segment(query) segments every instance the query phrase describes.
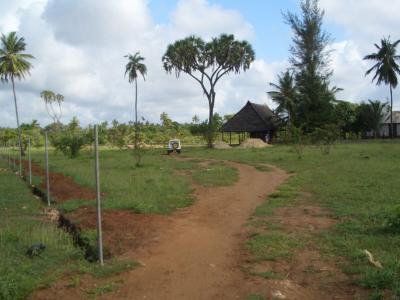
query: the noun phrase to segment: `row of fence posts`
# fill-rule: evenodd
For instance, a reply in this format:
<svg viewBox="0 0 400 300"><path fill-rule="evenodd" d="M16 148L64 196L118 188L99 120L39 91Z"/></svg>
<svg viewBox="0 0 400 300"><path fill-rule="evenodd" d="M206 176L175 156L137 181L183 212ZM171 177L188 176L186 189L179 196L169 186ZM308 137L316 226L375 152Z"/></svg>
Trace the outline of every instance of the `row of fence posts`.
<svg viewBox="0 0 400 300"><path fill-rule="evenodd" d="M16 171L16 161L19 160L19 170L16 174L28 181L30 187L32 187L32 164L31 141L29 137L27 143L28 174L23 174L23 162L20 144L14 141L5 143L1 155L7 162L12 171ZM98 136L98 126L94 125L94 144L95 174L96 196L96 219L98 251L99 261L101 265L104 265L103 253L102 232L101 207L100 177L99 151ZM49 156L48 134L45 131L45 170L46 194L47 205L51 206L50 185ZM19 155L18 159L15 148L18 144L18 151Z"/></svg>

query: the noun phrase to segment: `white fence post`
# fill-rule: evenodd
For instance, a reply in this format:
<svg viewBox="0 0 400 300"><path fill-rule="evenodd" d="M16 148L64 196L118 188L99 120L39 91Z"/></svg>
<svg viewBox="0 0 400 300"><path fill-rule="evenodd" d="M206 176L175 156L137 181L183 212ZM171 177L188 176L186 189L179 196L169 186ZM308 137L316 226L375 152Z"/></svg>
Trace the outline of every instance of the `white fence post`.
<svg viewBox="0 0 400 300"><path fill-rule="evenodd" d="M97 232L98 250L99 260L101 265L104 265L103 254L102 230L101 211L101 201L100 184L99 163L98 137L98 127L96 124L94 128L95 134L95 167L96 189L96 203L97 225Z"/></svg>
<svg viewBox="0 0 400 300"><path fill-rule="evenodd" d="M29 185L32 185L32 170L31 153L31 140L29 136L28 141L28 160L29 176Z"/></svg>
<svg viewBox="0 0 400 300"><path fill-rule="evenodd" d="M48 153L48 139L47 130L45 133L45 159L46 177L46 184L47 202L48 206L50 206L50 189L49 174L49 170Z"/></svg>

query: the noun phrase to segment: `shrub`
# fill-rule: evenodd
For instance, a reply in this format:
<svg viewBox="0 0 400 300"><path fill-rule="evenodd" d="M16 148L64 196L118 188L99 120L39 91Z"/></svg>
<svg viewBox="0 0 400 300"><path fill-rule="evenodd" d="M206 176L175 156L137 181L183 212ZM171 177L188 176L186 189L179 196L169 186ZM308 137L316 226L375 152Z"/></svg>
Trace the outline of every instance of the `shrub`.
<svg viewBox="0 0 400 300"><path fill-rule="evenodd" d="M339 136L339 130L337 126L333 124L328 124L326 125L325 125L320 128L316 128L312 134L311 135L311 142L319 146L321 150L324 154L329 154L333 145L337 140Z"/></svg>
<svg viewBox="0 0 400 300"><path fill-rule="evenodd" d="M64 132L57 134L59 135L52 138L52 143L55 148L60 151L66 156L73 158L77 157L79 154L79 152L86 143L86 140L84 135L79 133L75 133Z"/></svg>

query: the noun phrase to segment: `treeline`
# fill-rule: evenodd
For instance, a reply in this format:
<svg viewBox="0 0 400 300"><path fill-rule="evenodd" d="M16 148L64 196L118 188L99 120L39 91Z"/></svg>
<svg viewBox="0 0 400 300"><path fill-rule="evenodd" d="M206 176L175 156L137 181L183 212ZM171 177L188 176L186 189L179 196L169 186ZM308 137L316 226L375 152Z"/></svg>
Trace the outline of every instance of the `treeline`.
<svg viewBox="0 0 400 300"><path fill-rule="evenodd" d="M341 89L331 85L331 78L334 70L330 69L329 51L327 47L331 41L330 35L322 29L324 11L319 8L317 0L303 0L301 4L301 11L299 15L289 12L284 15L285 21L291 28L293 33L292 45L290 49L290 67L279 75L276 83L269 83L272 88L268 93L277 106L276 113L287 133L295 132L306 135L312 135L316 132L336 130L342 138L359 138L372 131L375 137L379 136L381 123L389 113L391 107L387 104L376 100L354 104L349 102L337 100L337 94Z"/></svg>
<svg viewBox="0 0 400 300"><path fill-rule="evenodd" d="M155 145L165 145L169 139L178 138L185 144L205 144L207 125L207 120L201 122L197 116L194 116L191 123L179 123L171 119L165 112L160 115L160 123L153 123L142 119L137 128L133 122L121 123L116 120L110 122L103 122L98 125L98 130L99 144L120 148L129 148L133 146L135 138L135 129L138 128L139 147L146 148ZM52 146L66 155L73 157L77 156L81 148L85 146L93 143L93 125L82 126L75 116L69 123L63 124L59 122L55 122L42 128L36 119L29 124L20 124L23 148L26 150L29 138L33 147L43 147L45 139L45 132L48 133L49 140ZM11 128L0 128L0 145L17 146L18 133L17 129ZM214 132L217 134L224 120L220 115L214 114Z"/></svg>

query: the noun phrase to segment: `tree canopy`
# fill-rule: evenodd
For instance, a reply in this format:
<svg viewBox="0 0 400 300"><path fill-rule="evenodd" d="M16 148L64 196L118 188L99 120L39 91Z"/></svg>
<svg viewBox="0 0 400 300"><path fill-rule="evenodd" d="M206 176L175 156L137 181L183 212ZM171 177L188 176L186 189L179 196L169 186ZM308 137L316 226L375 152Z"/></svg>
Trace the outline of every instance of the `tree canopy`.
<svg viewBox="0 0 400 300"><path fill-rule="evenodd" d="M206 96L209 104L208 133L208 146L212 148L212 137L214 108L216 95L215 88L219 80L225 75L231 73L237 74L248 69L255 58L255 53L251 45L246 41L239 41L235 39L234 35L223 34L207 43L200 38L195 36L190 36L169 45L166 52L162 58L164 68L167 73L174 73L178 78L182 72L187 74L200 84L203 92Z"/></svg>
<svg viewBox="0 0 400 300"><path fill-rule="evenodd" d="M330 87L329 77L330 79L332 72L329 68L329 52L326 48L330 40L330 36L322 28L324 13L318 6L318 0L303 0L301 3L301 15L299 16L290 12L286 13L284 17L287 23L291 26L293 33L293 44L290 49L291 55L290 61L292 65L297 91L297 102L296 109L297 125L303 127L307 133L315 129L333 121L333 100L335 100L335 94L339 89Z"/></svg>
<svg viewBox="0 0 400 300"><path fill-rule="evenodd" d="M0 77L2 81L7 81L12 78L23 79L28 75L30 75L30 69L33 67L29 60L35 58L30 54L24 53L26 47L25 38L17 36L16 32L12 32L7 35L2 34L0 41Z"/></svg>

